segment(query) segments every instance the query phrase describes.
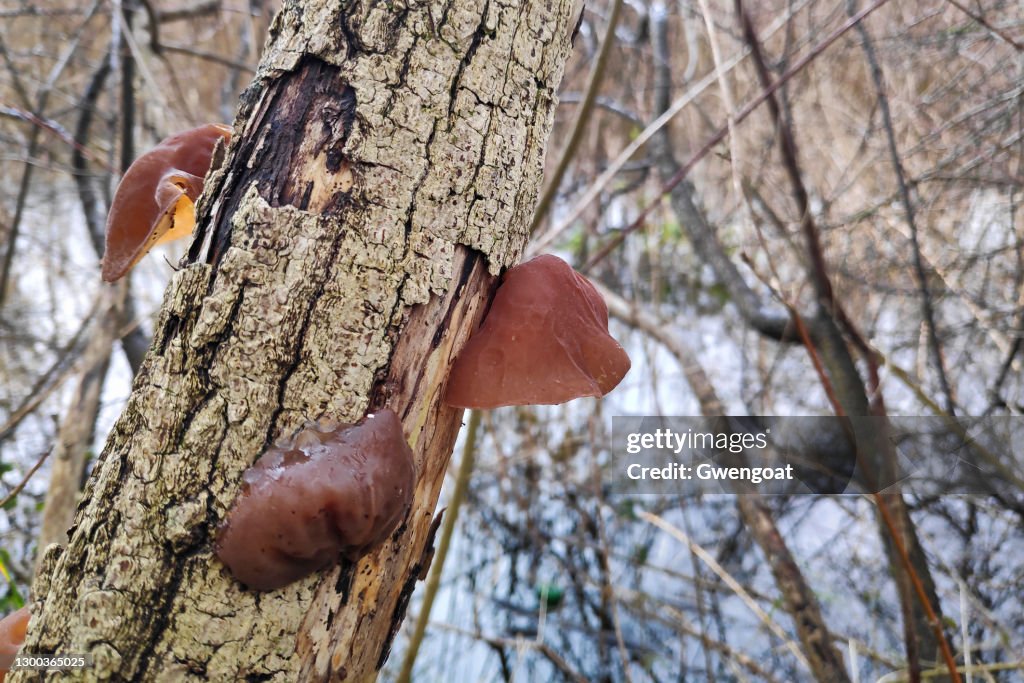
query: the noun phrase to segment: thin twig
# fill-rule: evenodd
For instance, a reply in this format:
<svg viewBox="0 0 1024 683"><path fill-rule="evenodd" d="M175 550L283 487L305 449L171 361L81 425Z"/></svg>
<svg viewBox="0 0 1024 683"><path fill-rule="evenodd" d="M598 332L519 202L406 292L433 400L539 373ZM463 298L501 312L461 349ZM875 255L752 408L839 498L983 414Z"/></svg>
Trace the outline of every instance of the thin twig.
<svg viewBox="0 0 1024 683"><path fill-rule="evenodd" d="M894 172L909 231L914 269L921 297L921 308L929 348L945 401L945 409L950 415L955 415L955 398L946 372L942 348L938 336L934 305L923 260L914 205L896 141L895 131L881 67L878 61L870 35L863 23L858 23L857 28L875 87L884 130L886 134L889 156ZM855 14L857 0L847 0L847 10L850 15Z"/></svg>
<svg viewBox="0 0 1024 683"><path fill-rule="evenodd" d="M639 149L656 135L665 125L716 81L716 72L712 71L704 76L678 98L660 115L652 122L616 157L573 206L566 217L553 227L531 242L528 248L530 254L535 254L542 250L572 225ZM794 14L808 4L809 0L802 0L785 14L777 19L767 31L769 36L786 24ZM730 71L743 61L748 52L744 51L731 59L722 66L725 71Z"/></svg>
<svg viewBox="0 0 1024 683"><path fill-rule="evenodd" d="M110 168L106 161L100 158L92 151L78 143L73 136L56 121L39 117L29 111L15 107L0 105L0 115L28 122L45 130L59 139L73 149L73 154L82 154L109 170Z"/></svg>
<svg viewBox="0 0 1024 683"><path fill-rule="evenodd" d="M716 28L708 0L699 0L717 78L727 114L727 121L730 162L729 167L734 191L743 210L743 217L750 225L754 225L753 217L750 204L746 197L740 180L739 169L741 162L741 157L735 119L736 104L734 96L723 67L723 62Z"/></svg>
<svg viewBox="0 0 1024 683"><path fill-rule="evenodd" d="M648 618L656 620L684 634L695 638L699 641L702 648L709 656L711 652L719 652L727 659L748 670L760 680L773 683L777 681L772 674L761 666L755 659L708 635L704 630L690 623L685 612L670 604L659 602L655 608L666 611L668 616L662 616L652 610L644 611ZM642 604L655 598L649 593L633 590L621 585L615 588L617 593L623 593L634 602ZM708 672L712 671L710 665L705 665ZM696 556L690 553L691 557L696 561Z"/></svg>
<svg viewBox="0 0 1024 683"><path fill-rule="evenodd" d="M600 569L600 577L599 594L603 613L599 617L604 623L607 619L606 615L610 612L614 635L621 661L623 677L626 683L632 683L633 678L630 672L630 658L623 631L619 608L619 601L612 578L612 571L609 555L610 545L607 534L607 528L602 514L599 512L593 516L588 524L597 530L598 545L596 552ZM604 505L605 501L602 495L602 469L595 460L592 478L593 484L592 494L597 500L599 506ZM546 600L541 602L542 607L546 607Z"/></svg>
<svg viewBox="0 0 1024 683"><path fill-rule="evenodd" d="M71 375L70 367L79 357L84 347L85 333L90 326L99 309L101 297L97 295L90 310L80 323L78 328L66 344L60 349L54 362L40 375L17 408L10 415L6 423L0 426L0 444L10 438L23 420L37 409L39 405Z"/></svg>
<svg viewBox="0 0 1024 683"><path fill-rule="evenodd" d="M575 670L547 644L533 639L520 638L516 639L488 636L480 632L475 632L446 624L440 624L440 628L481 641L499 650L507 648L514 648L518 650L527 649L534 649L550 661L566 679L575 683L588 683L588 679Z"/></svg>
<svg viewBox="0 0 1024 683"><path fill-rule="evenodd" d="M919 401L936 415L941 418L947 427L987 463L996 469L998 476L1002 482L1011 484L1024 493L1024 479L999 458L999 456L988 449L971 437L966 428L953 416L948 413L915 382L908 371L892 362L879 351L873 350L882 357L886 368L910 390Z"/></svg>
<svg viewBox="0 0 1024 683"><path fill-rule="evenodd" d="M201 17L210 14L215 14L221 10L222 0L209 0L190 6L168 10L157 10L157 20L162 23L166 23Z"/></svg>
<svg viewBox="0 0 1024 683"><path fill-rule="evenodd" d="M609 97L601 96L597 96L594 102L594 107L601 108L622 118L637 126L643 125L644 121L636 112L629 109L623 104ZM573 92L562 93L559 97L559 106L563 105L580 104L583 100L585 93Z"/></svg>
<svg viewBox="0 0 1024 683"><path fill-rule="evenodd" d="M161 47L163 51L191 56L203 60L215 63L251 74L255 74L256 70L253 66L236 60L213 53L196 49L192 47L168 43L163 43Z"/></svg>
<svg viewBox="0 0 1024 683"><path fill-rule="evenodd" d="M994 26L983 17L972 12L956 0L945 0L1003 41L1010 45L1018 52L1024 52L1024 46L1016 41L1003 31Z"/></svg>
<svg viewBox="0 0 1024 683"><path fill-rule="evenodd" d="M2 509L12 501L24 488L28 483L32 477L45 461L52 451L52 448L43 453L42 455L27 473L20 483L13 488L7 496L0 500L0 509Z"/></svg>
<svg viewBox="0 0 1024 683"><path fill-rule="evenodd" d="M972 658L972 649L969 625L969 611L967 595L968 589L966 583L963 579L958 579L958 588L960 608L961 634L961 645L963 651L966 683L973 683Z"/></svg>
<svg viewBox="0 0 1024 683"><path fill-rule="evenodd" d="M786 646L794 656L807 670L811 670L810 664L801 650L786 634L782 629L757 603L734 577L709 553L702 547L690 539L684 532L661 517L646 511L639 511L638 516L649 523L659 528L675 538L686 546L706 564L747 606Z"/></svg>

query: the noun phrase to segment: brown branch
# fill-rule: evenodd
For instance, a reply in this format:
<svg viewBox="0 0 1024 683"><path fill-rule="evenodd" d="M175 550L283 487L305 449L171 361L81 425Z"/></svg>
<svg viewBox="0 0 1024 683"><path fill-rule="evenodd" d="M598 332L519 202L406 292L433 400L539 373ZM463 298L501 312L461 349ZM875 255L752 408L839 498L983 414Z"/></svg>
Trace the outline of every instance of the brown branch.
<svg viewBox="0 0 1024 683"><path fill-rule="evenodd" d="M43 464L52 451L52 448L43 453L42 455L27 473L23 479L13 488L7 496L0 500L0 509L2 509L12 501L21 491L25 487L32 477Z"/></svg>
<svg viewBox="0 0 1024 683"><path fill-rule="evenodd" d="M818 301L824 315L832 314L855 338L858 346L867 347L866 343L834 297L816 227L810 209L808 195L800 172L795 138L790 127L783 118L776 98L770 93L769 106L778 134L783 162L801 213L801 227L804 233L811 265L809 274L818 294ZM911 529L898 527L882 494L874 492L873 496L891 540L895 547L904 570L926 615L954 683L959 683L960 679L952 652L939 619L907 549L904 536L910 537ZM741 23L743 33L762 84L766 85L771 81L754 25L744 8L742 0L735 0L735 9ZM920 672L916 654L916 636L907 622L907 654L911 673ZM869 365L878 407L882 407L875 355L868 353ZM834 404L838 417L844 417L848 413L837 400ZM898 505L902 505L902 498L897 494L888 494ZM827 382L823 367L816 365L822 381ZM909 600L901 598L904 609L909 611ZM908 521L904 514L899 522Z"/></svg>
<svg viewBox="0 0 1024 683"><path fill-rule="evenodd" d="M862 22L856 27L861 37L861 44L867 60L877 95L891 163L896 177L898 190L909 230L914 270L921 296L921 312L924 320L928 345L945 400L945 411L951 415L955 415L955 398L945 367L943 351L938 337L934 306L922 255L914 205L896 141L895 131L881 67L878 61L870 35ZM853 16L856 9L856 0L847 0L847 12Z"/></svg>
<svg viewBox="0 0 1024 683"><path fill-rule="evenodd" d="M824 391L837 416L843 415L844 411L826 371L819 354L811 337L808 328L803 319L795 308L791 308L791 313L800 338L811 360L814 369L818 376Z"/></svg>

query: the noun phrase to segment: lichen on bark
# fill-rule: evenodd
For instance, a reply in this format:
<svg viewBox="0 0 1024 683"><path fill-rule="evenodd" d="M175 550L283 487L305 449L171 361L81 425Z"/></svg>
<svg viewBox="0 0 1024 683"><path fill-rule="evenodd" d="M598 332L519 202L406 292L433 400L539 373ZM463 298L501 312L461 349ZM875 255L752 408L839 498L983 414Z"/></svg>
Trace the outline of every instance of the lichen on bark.
<svg viewBox="0 0 1024 683"><path fill-rule="evenodd" d="M290 1L274 21L262 64L240 107L234 139L222 164L208 181L188 262L171 277L150 353L92 474L64 552L49 549L34 587L33 618L25 650L34 653L92 653L96 668L67 675L81 680L363 680L381 667L423 564L434 508L462 414L439 400L451 359L481 317L497 273L520 258L541 177L543 152L578 7L571 1L458 0L450 4ZM247 592L212 555L217 528L237 493L241 475L278 436L321 414L348 422L386 404L400 415L416 457L418 477L414 510L390 540L355 565L345 563L272 593ZM31 672L17 672L12 680L32 680Z"/></svg>

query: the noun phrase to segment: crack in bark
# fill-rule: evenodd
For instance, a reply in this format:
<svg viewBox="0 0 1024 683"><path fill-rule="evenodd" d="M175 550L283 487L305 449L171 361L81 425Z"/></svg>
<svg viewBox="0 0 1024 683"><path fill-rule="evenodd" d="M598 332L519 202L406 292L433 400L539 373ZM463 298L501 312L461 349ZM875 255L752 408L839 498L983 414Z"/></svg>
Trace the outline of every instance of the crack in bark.
<svg viewBox="0 0 1024 683"><path fill-rule="evenodd" d="M462 82L463 73L472 61L482 41L487 35L486 26L488 14L490 10L490 0L486 0L482 9L480 22L477 26L467 50L459 62L449 92L447 117L450 122L454 115L454 109Z"/></svg>

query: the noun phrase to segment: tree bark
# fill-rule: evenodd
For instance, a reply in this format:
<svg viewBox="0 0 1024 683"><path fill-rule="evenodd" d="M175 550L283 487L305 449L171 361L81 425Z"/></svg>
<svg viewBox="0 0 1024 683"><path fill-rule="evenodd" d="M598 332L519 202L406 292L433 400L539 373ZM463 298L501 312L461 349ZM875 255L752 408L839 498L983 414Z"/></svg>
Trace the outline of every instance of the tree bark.
<svg viewBox="0 0 1024 683"><path fill-rule="evenodd" d="M415 583L429 562L430 522L462 414L440 403L450 361L483 315L498 273L520 257L541 178L543 150L578 8L569 0L548 3L465 0L446 6L290 0L275 19L255 83L244 93L231 147L208 180L188 261L171 279L148 356L86 488L66 549L48 547L34 588L33 619L23 652L91 653L96 667L71 676L83 680L372 680L385 660ZM417 484L414 506L401 528L380 548L355 564L345 563L276 591L256 594L233 580L211 550L216 531L238 491L241 475L277 437L322 414L350 422L385 405L399 413L416 458ZM12 681L34 680L29 672L17 672Z"/></svg>

